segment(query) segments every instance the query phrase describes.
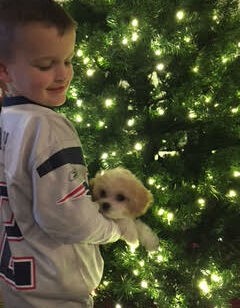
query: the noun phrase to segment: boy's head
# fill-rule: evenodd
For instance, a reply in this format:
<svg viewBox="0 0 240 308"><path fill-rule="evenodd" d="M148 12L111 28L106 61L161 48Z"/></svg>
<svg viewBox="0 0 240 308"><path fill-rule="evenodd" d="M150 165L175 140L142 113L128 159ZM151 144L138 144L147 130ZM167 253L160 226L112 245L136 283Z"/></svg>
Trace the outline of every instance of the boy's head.
<svg viewBox="0 0 240 308"><path fill-rule="evenodd" d="M31 24L31 23L38 22L50 27L50 26L54 27L58 30L60 35L62 35L71 28L74 29L76 28L76 23L71 17L59 4L52 0L0 0L0 60L9 61L14 57L14 53L16 52L15 47L16 31L19 27Z"/></svg>
<svg viewBox="0 0 240 308"><path fill-rule="evenodd" d="M24 96L33 101L42 105L51 106L61 105L65 100L67 91L73 75L71 61L74 51L75 41L76 23L66 12L61 6L52 0L0 0L0 79L6 86L6 92L8 96Z"/></svg>

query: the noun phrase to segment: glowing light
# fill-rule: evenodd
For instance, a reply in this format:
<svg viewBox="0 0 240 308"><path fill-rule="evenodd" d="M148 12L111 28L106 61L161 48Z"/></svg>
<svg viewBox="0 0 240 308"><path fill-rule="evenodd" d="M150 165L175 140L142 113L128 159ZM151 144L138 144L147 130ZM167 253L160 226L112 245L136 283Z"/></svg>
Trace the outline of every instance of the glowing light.
<svg viewBox="0 0 240 308"><path fill-rule="evenodd" d="M198 203L201 208L205 207L206 202L205 199L201 198L199 198L197 202L198 202Z"/></svg>
<svg viewBox="0 0 240 308"><path fill-rule="evenodd" d="M170 212L167 214L167 219L169 226L170 224L173 220L174 218L174 214Z"/></svg>
<svg viewBox="0 0 240 308"><path fill-rule="evenodd" d="M183 10L179 10L176 14L176 18L179 20L182 20L185 16L185 12Z"/></svg>
<svg viewBox="0 0 240 308"><path fill-rule="evenodd" d="M191 41L191 37L187 36L185 36L184 39L185 42L189 43Z"/></svg>
<svg viewBox="0 0 240 308"><path fill-rule="evenodd" d="M103 283L104 286L108 286L109 285L109 281L104 280Z"/></svg>
<svg viewBox="0 0 240 308"><path fill-rule="evenodd" d="M108 157L109 156L108 153L104 153L101 155L101 159L106 160Z"/></svg>
<svg viewBox="0 0 240 308"><path fill-rule="evenodd" d="M105 280L104 279L103 284L107 287L109 285L109 281Z"/></svg>
<svg viewBox="0 0 240 308"><path fill-rule="evenodd" d="M128 43L128 39L127 38L123 38L122 43L123 45L127 45Z"/></svg>
<svg viewBox="0 0 240 308"><path fill-rule="evenodd" d="M130 127L131 127L135 124L135 120L134 119L130 119L127 121L127 125Z"/></svg>
<svg viewBox="0 0 240 308"><path fill-rule="evenodd" d="M105 100L105 106L108 108L112 106L113 104L113 100L108 98L108 99Z"/></svg>
<svg viewBox="0 0 240 308"><path fill-rule="evenodd" d="M76 102L76 104L78 107L82 107L83 104L83 100L82 99L78 99Z"/></svg>
<svg viewBox="0 0 240 308"><path fill-rule="evenodd" d="M139 270L135 269L134 271L133 269L133 273L136 277L137 276L139 275Z"/></svg>
<svg viewBox="0 0 240 308"><path fill-rule="evenodd" d="M178 153L177 151L159 151L158 154L161 158L164 158L165 156L169 156L173 157L179 154Z"/></svg>
<svg viewBox="0 0 240 308"><path fill-rule="evenodd" d="M237 113L239 110L237 106L236 108L232 108L231 111L233 114Z"/></svg>
<svg viewBox="0 0 240 308"><path fill-rule="evenodd" d="M139 23L137 19L135 19L137 18L133 19L131 23L133 27L137 27Z"/></svg>
<svg viewBox="0 0 240 308"><path fill-rule="evenodd" d="M159 217L160 216L164 215L165 211L164 209L160 208L158 212Z"/></svg>
<svg viewBox="0 0 240 308"><path fill-rule="evenodd" d="M141 143L137 143L134 145L134 149L138 151L141 151L143 149L143 145Z"/></svg>
<svg viewBox="0 0 240 308"><path fill-rule="evenodd" d="M134 41L134 42L138 40L139 36L138 33L134 32L133 34L132 32L132 41Z"/></svg>
<svg viewBox="0 0 240 308"><path fill-rule="evenodd" d="M193 67L192 71L195 73L198 73L199 71L199 66L194 66L196 67Z"/></svg>
<svg viewBox="0 0 240 308"><path fill-rule="evenodd" d="M216 283L221 284L222 284L222 277L215 273L212 273L211 276L211 280Z"/></svg>
<svg viewBox="0 0 240 308"><path fill-rule="evenodd" d="M159 107L157 109L158 114L161 116L165 114L165 110L163 108Z"/></svg>
<svg viewBox="0 0 240 308"><path fill-rule="evenodd" d="M212 100L212 97L210 96L206 96L205 98L205 102L208 103Z"/></svg>
<svg viewBox="0 0 240 308"><path fill-rule="evenodd" d="M223 64L227 63L229 59L228 57L224 56L223 55L221 60Z"/></svg>
<svg viewBox="0 0 240 308"><path fill-rule="evenodd" d="M100 120L98 123L98 127L100 128L104 127L105 124L106 123Z"/></svg>
<svg viewBox="0 0 240 308"><path fill-rule="evenodd" d="M218 19L218 17L216 13L214 13L212 19L215 21L219 20Z"/></svg>
<svg viewBox="0 0 240 308"><path fill-rule="evenodd" d="M234 171L233 174L234 177L240 177L240 171Z"/></svg>
<svg viewBox="0 0 240 308"><path fill-rule="evenodd" d="M123 307L119 304L116 304L115 308L121 308Z"/></svg>
<svg viewBox="0 0 240 308"><path fill-rule="evenodd" d="M144 288L148 288L148 283L146 281L142 281L141 283L141 287Z"/></svg>
<svg viewBox="0 0 240 308"><path fill-rule="evenodd" d="M90 59L89 57L85 57L83 61L83 62L85 65L89 63Z"/></svg>
<svg viewBox="0 0 240 308"><path fill-rule="evenodd" d="M154 178L149 178L148 181L149 185L151 185L151 186L156 182Z"/></svg>
<svg viewBox="0 0 240 308"><path fill-rule="evenodd" d="M197 118L197 115L192 109L189 113L188 117L191 119L193 119Z"/></svg>
<svg viewBox="0 0 240 308"><path fill-rule="evenodd" d="M153 84L155 88L158 87L159 83L159 81L158 76L156 71L153 72L153 73L148 76L151 80L152 86Z"/></svg>
<svg viewBox="0 0 240 308"><path fill-rule="evenodd" d="M146 266L145 265L145 261L144 260L140 260L142 261L139 261L139 265L142 267Z"/></svg>
<svg viewBox="0 0 240 308"><path fill-rule="evenodd" d="M240 48L240 42L238 42L237 46Z"/></svg>
<svg viewBox="0 0 240 308"><path fill-rule="evenodd" d="M156 49L158 50L155 50L155 54L158 56L159 56L163 53L162 52L160 49Z"/></svg>
<svg viewBox="0 0 240 308"><path fill-rule="evenodd" d="M157 64L156 68L159 72L160 71L164 70L165 67L163 63L158 63L160 64Z"/></svg>
<svg viewBox="0 0 240 308"><path fill-rule="evenodd" d="M80 123L84 120L83 119L81 115L76 115L75 117L75 121L79 123Z"/></svg>
<svg viewBox="0 0 240 308"><path fill-rule="evenodd" d="M103 65L104 63L104 58L101 56L99 56L97 60L98 62L99 63Z"/></svg>
<svg viewBox="0 0 240 308"><path fill-rule="evenodd" d="M203 279L199 282L198 286L202 292L202 293L207 294L210 292L210 289L208 284L206 280L204 279Z"/></svg>
<svg viewBox="0 0 240 308"><path fill-rule="evenodd" d="M157 257L157 261L160 263L163 262L164 258L162 255L158 255Z"/></svg>
<svg viewBox="0 0 240 308"><path fill-rule="evenodd" d="M228 194L227 195L228 197L233 198L237 196L237 192L234 190L229 190Z"/></svg>
<svg viewBox="0 0 240 308"><path fill-rule="evenodd" d="M94 75L95 71L94 69L88 69L86 73L88 77L92 77Z"/></svg>
<svg viewBox="0 0 240 308"><path fill-rule="evenodd" d="M71 87L70 92L72 96L72 97L77 98L78 96L77 89L75 87Z"/></svg>
<svg viewBox="0 0 240 308"><path fill-rule="evenodd" d="M126 80L120 80L119 85L119 87L121 87L125 89L129 88L130 85L129 84Z"/></svg>
<svg viewBox="0 0 240 308"><path fill-rule="evenodd" d="M76 53L76 54L78 57L82 57L83 55L83 51L80 49L78 49Z"/></svg>

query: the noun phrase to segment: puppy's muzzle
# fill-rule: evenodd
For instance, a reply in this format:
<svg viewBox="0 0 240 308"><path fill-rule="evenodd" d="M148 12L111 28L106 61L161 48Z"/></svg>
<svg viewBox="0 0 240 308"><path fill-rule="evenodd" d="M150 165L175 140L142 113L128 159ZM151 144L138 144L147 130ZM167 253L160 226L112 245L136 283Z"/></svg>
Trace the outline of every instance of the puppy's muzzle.
<svg viewBox="0 0 240 308"><path fill-rule="evenodd" d="M101 204L101 210L105 212L109 210L111 206L108 202L105 202Z"/></svg>

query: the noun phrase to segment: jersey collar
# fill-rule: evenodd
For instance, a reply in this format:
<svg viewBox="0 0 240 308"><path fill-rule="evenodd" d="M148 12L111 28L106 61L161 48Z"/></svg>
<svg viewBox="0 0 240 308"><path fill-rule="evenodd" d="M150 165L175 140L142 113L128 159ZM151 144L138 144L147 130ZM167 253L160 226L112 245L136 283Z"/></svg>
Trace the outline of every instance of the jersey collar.
<svg viewBox="0 0 240 308"><path fill-rule="evenodd" d="M20 105L27 104L32 104L47 108L51 109L52 110L58 107L50 107L42 105L39 104L35 102L30 100L27 98L23 96L15 96L13 97L4 97L2 105L3 107L7 107Z"/></svg>
<svg viewBox="0 0 240 308"><path fill-rule="evenodd" d="M36 103L30 100L23 96L16 96L14 97L4 97L3 102L3 106L6 107L18 105L27 104L36 104Z"/></svg>

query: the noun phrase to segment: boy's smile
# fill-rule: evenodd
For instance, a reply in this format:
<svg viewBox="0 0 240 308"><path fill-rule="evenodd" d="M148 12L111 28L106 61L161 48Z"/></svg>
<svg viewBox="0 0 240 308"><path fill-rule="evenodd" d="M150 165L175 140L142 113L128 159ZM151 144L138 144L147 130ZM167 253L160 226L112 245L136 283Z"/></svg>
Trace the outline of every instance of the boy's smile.
<svg viewBox="0 0 240 308"><path fill-rule="evenodd" d="M16 31L16 38L14 42L15 48L15 55L13 61L6 64L6 72L7 74L5 82L7 83L9 92L11 96L24 96L33 101L39 104L51 107L62 105L65 101L67 91L73 76L73 71L71 61L74 54L75 36L75 29L67 30L62 36L55 27L49 27L36 22L22 27Z"/></svg>

